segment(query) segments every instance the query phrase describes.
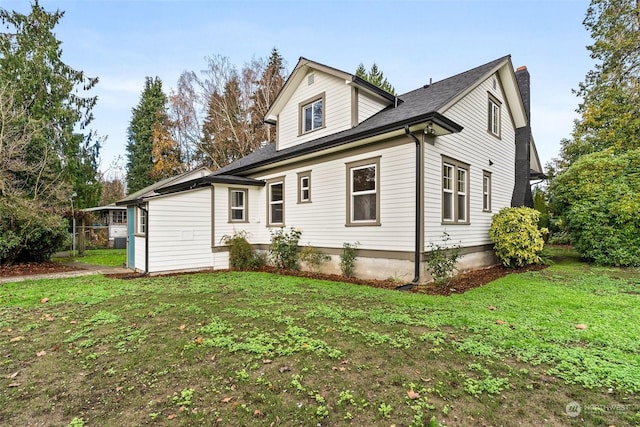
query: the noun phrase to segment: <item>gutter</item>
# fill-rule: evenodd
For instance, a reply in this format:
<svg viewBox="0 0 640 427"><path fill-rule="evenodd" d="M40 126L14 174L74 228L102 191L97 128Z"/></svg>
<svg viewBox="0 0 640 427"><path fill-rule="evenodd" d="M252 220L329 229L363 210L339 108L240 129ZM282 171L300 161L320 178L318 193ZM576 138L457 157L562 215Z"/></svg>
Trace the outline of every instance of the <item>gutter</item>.
<svg viewBox="0 0 640 427"><path fill-rule="evenodd" d="M290 147L262 160L242 166L227 170L224 173L228 175L239 175L250 170L278 162L292 159L302 155L310 154L360 140L381 135L410 126L429 121L451 133L456 133L461 131L463 127L437 112L430 112L404 120L396 121L355 133L351 133L351 129L344 131L348 134L337 137L324 137L301 145L305 147L301 150L299 146ZM328 141L316 142L328 138ZM313 143L309 146L304 146L309 143Z"/></svg>
<svg viewBox="0 0 640 427"><path fill-rule="evenodd" d="M404 128L405 134L414 141L416 150L415 173L416 180L415 193L415 237L414 260L414 279L409 283L397 287L394 289L403 291L411 289L420 283L420 271L421 255L420 250L422 238L420 231L421 227L420 226L422 218L422 208L420 204L421 199L420 194L421 185L420 181L421 171L421 145L419 140L411 133L408 124Z"/></svg>

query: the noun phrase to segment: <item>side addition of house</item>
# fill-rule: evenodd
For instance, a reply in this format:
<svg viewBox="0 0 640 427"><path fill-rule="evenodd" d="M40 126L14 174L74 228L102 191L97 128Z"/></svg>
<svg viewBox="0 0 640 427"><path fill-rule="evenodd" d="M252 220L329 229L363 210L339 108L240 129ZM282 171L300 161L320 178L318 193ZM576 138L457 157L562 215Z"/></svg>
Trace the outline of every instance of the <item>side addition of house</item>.
<svg viewBox="0 0 640 427"><path fill-rule="evenodd" d="M325 272L339 273L338 263L343 243L358 243L356 274L364 278L394 278L408 282L429 280L423 260L432 243L440 244L445 231L462 249L461 269L478 268L496 263L488 233L492 215L505 206L528 204L530 177L542 173L531 135L529 104L529 73L524 67L514 71L509 55L456 75L398 96L392 95L349 73L301 58L264 119L276 128L277 141L221 169L202 176L184 176L122 203L130 205L130 216L143 211L146 230L135 243L136 256L129 259L129 268L151 273L207 268L228 269L228 250L222 238L243 231L256 249L267 249L273 229L293 227L302 231L300 244L313 246L333 257Z"/></svg>

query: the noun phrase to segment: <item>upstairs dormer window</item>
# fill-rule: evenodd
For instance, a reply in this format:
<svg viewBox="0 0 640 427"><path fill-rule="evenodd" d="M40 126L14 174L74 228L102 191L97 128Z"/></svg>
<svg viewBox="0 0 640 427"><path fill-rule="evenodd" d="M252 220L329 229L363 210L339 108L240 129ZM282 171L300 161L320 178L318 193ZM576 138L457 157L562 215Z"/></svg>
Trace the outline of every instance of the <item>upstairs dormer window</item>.
<svg viewBox="0 0 640 427"><path fill-rule="evenodd" d="M300 104L300 134L307 133L321 128L325 126L325 98L324 93L320 95L304 102Z"/></svg>

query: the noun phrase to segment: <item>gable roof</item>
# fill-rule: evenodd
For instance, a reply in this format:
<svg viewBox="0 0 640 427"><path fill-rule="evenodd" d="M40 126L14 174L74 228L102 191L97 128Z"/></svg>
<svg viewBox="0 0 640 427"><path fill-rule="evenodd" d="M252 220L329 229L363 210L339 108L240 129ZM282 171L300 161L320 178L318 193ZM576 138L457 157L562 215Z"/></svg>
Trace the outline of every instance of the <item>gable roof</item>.
<svg viewBox="0 0 640 427"><path fill-rule="evenodd" d="M177 182L191 175L195 175L202 172L209 174L210 170L206 167L203 166L196 169L171 177L164 179L141 189L116 202L118 206L135 204L143 199L144 197L149 196L157 192L156 190Z"/></svg>
<svg viewBox="0 0 640 427"><path fill-rule="evenodd" d="M375 97L386 100L389 105L398 101L396 96L361 78L352 74L337 69L302 57L300 57L296 65L274 101L265 115L264 122L272 124L276 124L277 116L298 86L310 70L317 70L333 76L343 80L348 84L355 86L366 91Z"/></svg>
<svg viewBox="0 0 640 427"><path fill-rule="evenodd" d="M507 99L515 113L516 124L523 125L527 122L523 104L517 89L515 77L509 54L485 64L448 78L398 96L398 104L391 105L350 129L280 150L276 150L276 143L269 144L250 154L214 172L213 175L224 174L241 174L252 169L310 154L323 150L396 131L401 131L404 127L430 122L439 130L440 134L459 132L464 128L443 115L448 108L472 90L484 80L494 73L499 72L501 79L511 80L515 88L507 92ZM318 65L310 61L305 66ZM289 98L287 96L281 98L282 92L276 100ZM289 90L286 85L283 91ZM296 68L300 66L300 61Z"/></svg>

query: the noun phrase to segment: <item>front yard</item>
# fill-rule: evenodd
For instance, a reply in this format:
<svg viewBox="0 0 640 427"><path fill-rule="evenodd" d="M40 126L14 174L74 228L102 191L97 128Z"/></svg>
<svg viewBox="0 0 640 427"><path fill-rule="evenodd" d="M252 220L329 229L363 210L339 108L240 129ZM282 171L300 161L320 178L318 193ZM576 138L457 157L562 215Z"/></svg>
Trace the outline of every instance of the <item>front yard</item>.
<svg viewBox="0 0 640 427"><path fill-rule="evenodd" d="M260 273L218 273L124 280L93 276L61 280L44 280L0 285L0 425L170 425L328 425L379 426L460 425L640 425L640 273L636 270L596 268L579 262L570 251L562 251L549 269L508 276L463 294L446 297L376 289L371 287Z"/></svg>

